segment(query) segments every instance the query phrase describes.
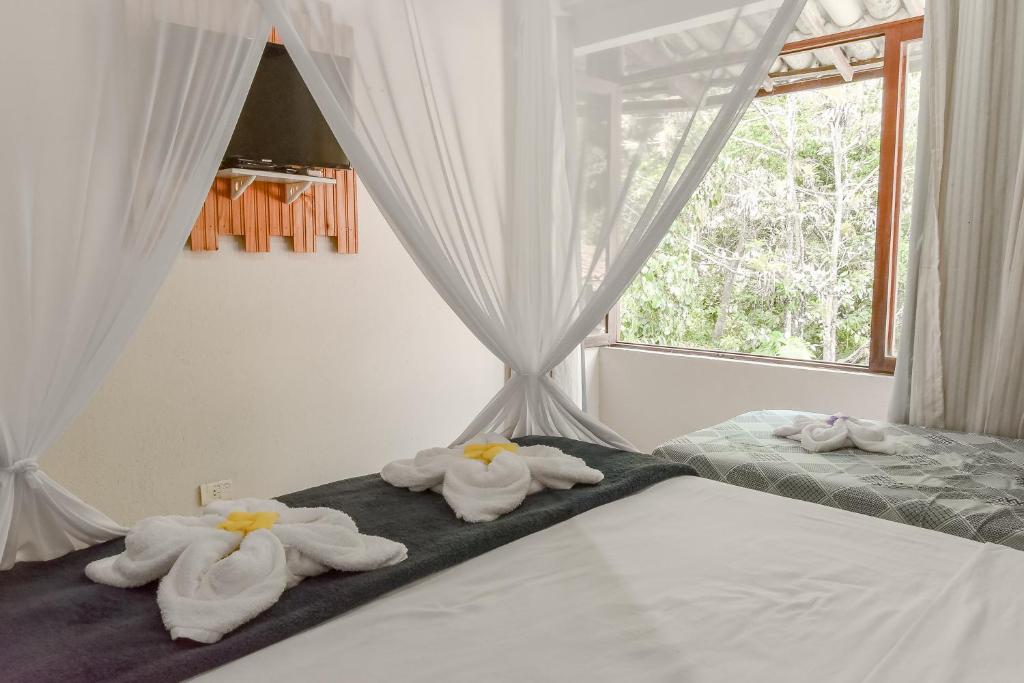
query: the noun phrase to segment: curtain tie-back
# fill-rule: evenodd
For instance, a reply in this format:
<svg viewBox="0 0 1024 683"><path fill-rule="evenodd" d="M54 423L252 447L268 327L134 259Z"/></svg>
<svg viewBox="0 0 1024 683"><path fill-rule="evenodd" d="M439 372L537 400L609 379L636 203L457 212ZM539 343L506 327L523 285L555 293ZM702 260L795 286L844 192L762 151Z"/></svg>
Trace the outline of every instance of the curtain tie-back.
<svg viewBox="0 0 1024 683"><path fill-rule="evenodd" d="M32 473L39 469L38 463L32 459L23 459L8 467L0 468L0 472L15 475Z"/></svg>

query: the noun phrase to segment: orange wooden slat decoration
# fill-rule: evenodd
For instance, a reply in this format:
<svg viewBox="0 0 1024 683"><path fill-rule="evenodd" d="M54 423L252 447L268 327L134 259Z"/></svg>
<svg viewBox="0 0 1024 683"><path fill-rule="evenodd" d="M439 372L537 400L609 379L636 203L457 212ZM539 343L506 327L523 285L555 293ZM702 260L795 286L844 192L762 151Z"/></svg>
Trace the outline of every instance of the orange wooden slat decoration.
<svg viewBox="0 0 1024 683"><path fill-rule="evenodd" d="M350 194L350 204L349 206L350 220L348 228L350 241L349 250L348 254L358 254L359 246L358 217L358 203L357 180L356 174L351 170L348 174L349 178Z"/></svg>
<svg viewBox="0 0 1024 683"><path fill-rule="evenodd" d="M245 252L259 252L259 247L256 235L256 221L255 198L254 190L255 182L241 195L243 196L238 200L241 205L245 247Z"/></svg>
<svg viewBox="0 0 1024 683"><path fill-rule="evenodd" d="M207 250L217 250L217 244L216 205L216 194L213 192L208 192L203 211L204 225L206 236L206 246Z"/></svg>
<svg viewBox="0 0 1024 683"><path fill-rule="evenodd" d="M268 183L264 182L254 182L252 187L254 198L256 218L255 223L256 229L257 247L260 252L269 252L269 228L268 209L269 205L268 190Z"/></svg>
<svg viewBox="0 0 1024 683"><path fill-rule="evenodd" d="M270 183L266 183L267 187L267 215L268 235L272 237L278 237L283 236L281 217L282 213L280 207L283 202L284 198L285 189L283 185Z"/></svg>
<svg viewBox="0 0 1024 683"><path fill-rule="evenodd" d="M308 251L306 243L305 214L301 196L290 205L285 208L290 210L293 234L293 248L295 252L303 253Z"/></svg>
<svg viewBox="0 0 1024 683"><path fill-rule="evenodd" d="M351 171L343 171L346 203L345 201L344 210L345 221L344 226L344 237L345 247L342 253L353 254L358 252L357 214L356 183L355 173ZM339 228L339 248L341 243Z"/></svg>
<svg viewBox="0 0 1024 683"><path fill-rule="evenodd" d="M316 229L315 202L311 186L301 197L296 203L301 202L304 215L304 226L306 233L306 244L308 252L315 252L315 247L317 230Z"/></svg>
<svg viewBox="0 0 1024 683"><path fill-rule="evenodd" d="M281 185L278 190L279 195L279 205L278 209L282 226L281 233L283 237L293 237L294 233L292 218L291 206L285 204L286 192L285 186Z"/></svg>
<svg viewBox="0 0 1024 683"><path fill-rule="evenodd" d="M230 200L230 179L224 179L228 182L227 192L230 203L230 216L229 220L230 224L230 234L236 236L244 236L244 222L242 214L242 203L241 199L235 200Z"/></svg>
<svg viewBox="0 0 1024 683"><path fill-rule="evenodd" d="M200 209L199 213L190 233L190 248L194 251L206 251L205 210L205 202Z"/></svg>
<svg viewBox="0 0 1024 683"><path fill-rule="evenodd" d="M272 27L268 38L268 42L273 43L280 44L284 44L280 37L276 28L277 27Z"/></svg>
<svg viewBox="0 0 1024 683"><path fill-rule="evenodd" d="M351 199L351 194L348 181L349 171L339 170L336 174L335 196L337 207L337 252L342 253L350 253L348 249L348 230Z"/></svg>
<svg viewBox="0 0 1024 683"><path fill-rule="evenodd" d="M216 215L217 231L218 235L231 235L231 220L232 210L230 196L230 180L226 178L216 178L211 194L216 195Z"/></svg>
<svg viewBox="0 0 1024 683"><path fill-rule="evenodd" d="M348 234L349 216L351 201L351 194L347 174L343 172L339 174L338 184L341 189L341 193L338 197L340 202L338 237L338 249L339 253L349 253L349 238Z"/></svg>
<svg viewBox="0 0 1024 683"><path fill-rule="evenodd" d="M326 203L325 197L327 193L326 186L319 184L312 185L313 201L313 205L315 234L318 236L327 236Z"/></svg>
<svg viewBox="0 0 1024 683"><path fill-rule="evenodd" d="M302 228L304 235L303 239L304 249L305 253L311 253L315 252L316 232L314 221L312 192L308 189L295 203L302 215Z"/></svg>
<svg viewBox="0 0 1024 683"><path fill-rule="evenodd" d="M246 252L266 252L270 250L270 236L292 237L295 252L315 253L317 236L329 236L338 239L337 252L342 253L357 253L358 247L357 214L354 171L324 169L324 177L335 177L336 185L314 185L290 205L285 205L286 188L281 183L254 182L237 201L230 199L230 179L216 178L194 223L189 242L192 251L212 251L218 248L218 235L234 235L243 237Z"/></svg>
<svg viewBox="0 0 1024 683"><path fill-rule="evenodd" d="M336 237L337 251L340 253L345 253L344 243L345 227L347 223L346 212L345 208L347 205L347 193L345 187L345 171L336 171L336 182L333 193L335 197L335 202L337 207L336 218Z"/></svg>
<svg viewBox="0 0 1024 683"><path fill-rule="evenodd" d="M325 235L329 237L336 237L338 221L337 218L337 207L336 194L335 189L329 186L324 188L325 208L324 218L325 228ZM325 177L337 178L338 173L331 169L327 169L324 173Z"/></svg>

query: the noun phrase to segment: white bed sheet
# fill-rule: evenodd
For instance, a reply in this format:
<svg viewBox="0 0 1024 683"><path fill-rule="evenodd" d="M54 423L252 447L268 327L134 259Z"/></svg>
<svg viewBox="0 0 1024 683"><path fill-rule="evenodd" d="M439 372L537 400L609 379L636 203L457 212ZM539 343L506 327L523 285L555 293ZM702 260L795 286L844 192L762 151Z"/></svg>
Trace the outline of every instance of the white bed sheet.
<svg viewBox="0 0 1024 683"><path fill-rule="evenodd" d="M1009 550L998 553L998 571L981 572L976 582L973 568L986 563L992 547L955 537L703 479L683 476L657 485L638 495L601 507L408 586L327 623L201 676L202 681L288 680L366 682L371 681L765 681L906 681L922 666L941 674L945 658L961 673L972 671L971 654L987 665L987 681L1013 680L1009 663L987 662L992 652L1012 652L1021 629L1007 629L1022 605L1005 605L993 625L978 617L976 600L992 600L994 575L1024 577L1024 554ZM971 622L950 633L946 619L966 616ZM942 648L931 645L938 634Z"/></svg>

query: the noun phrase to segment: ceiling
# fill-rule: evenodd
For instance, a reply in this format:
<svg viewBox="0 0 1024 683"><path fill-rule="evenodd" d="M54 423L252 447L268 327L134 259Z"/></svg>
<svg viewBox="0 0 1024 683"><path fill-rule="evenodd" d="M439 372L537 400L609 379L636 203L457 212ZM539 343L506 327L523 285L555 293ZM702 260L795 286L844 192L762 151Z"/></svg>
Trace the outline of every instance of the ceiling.
<svg viewBox="0 0 1024 683"><path fill-rule="evenodd" d="M789 37L789 42L895 21L923 14L925 0L809 0ZM825 66L834 66L839 58L837 51L841 52L844 59L855 66L881 57L882 40L876 39L861 41L840 47L788 55L776 61L771 70L774 76L793 70L802 70Z"/></svg>
<svg viewBox="0 0 1024 683"><path fill-rule="evenodd" d="M680 110L695 106L710 83L710 99L719 94L714 90L720 80L727 89L744 67L748 50L760 42L775 14L757 9L762 3L751 0L732 0L745 10L738 15L719 11L711 21L694 21L692 0L565 0L567 13L573 23L576 56L587 61L587 73L621 87L625 101L650 101L661 111L678 100ZM808 0L786 43L896 21L923 14L925 0ZM791 54L776 59L762 89L770 93L775 86L839 75L848 82L859 71L879 68L883 51L883 38L875 37L842 45Z"/></svg>

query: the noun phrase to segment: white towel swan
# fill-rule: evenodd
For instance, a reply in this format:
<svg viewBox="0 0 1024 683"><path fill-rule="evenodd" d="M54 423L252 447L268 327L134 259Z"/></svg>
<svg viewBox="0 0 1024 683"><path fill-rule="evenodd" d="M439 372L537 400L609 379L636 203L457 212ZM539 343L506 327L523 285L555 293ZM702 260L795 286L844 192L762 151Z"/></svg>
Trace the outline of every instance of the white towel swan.
<svg viewBox="0 0 1024 683"><path fill-rule="evenodd" d="M95 582L118 587L138 587L162 577L157 596L163 621L173 639L184 638L210 644L273 605L284 591L305 579L330 570L365 571L402 562L407 554L405 545L379 537L361 534L353 520L343 512L327 508L292 508L273 500L243 499L209 504L198 517L176 516L153 517L140 521L126 537L124 553L89 563L84 573Z"/></svg>
<svg viewBox="0 0 1024 683"><path fill-rule="evenodd" d="M603 480L603 473L586 465L583 460L546 445L518 446L501 435L483 434L465 444L451 448L433 448L420 451L414 458L399 460L388 464L381 470L381 477L394 486L419 491L430 489L441 494L459 519L469 522L491 521L517 508L528 495L547 488L567 489L579 483L596 484Z"/></svg>
<svg viewBox="0 0 1024 683"><path fill-rule="evenodd" d="M804 450L811 452L822 452L852 447L871 452L890 454L896 454L900 439L887 433L875 423L839 414L827 417L819 416L797 415L791 424L782 426L773 430L773 436L788 438L798 442Z"/></svg>

